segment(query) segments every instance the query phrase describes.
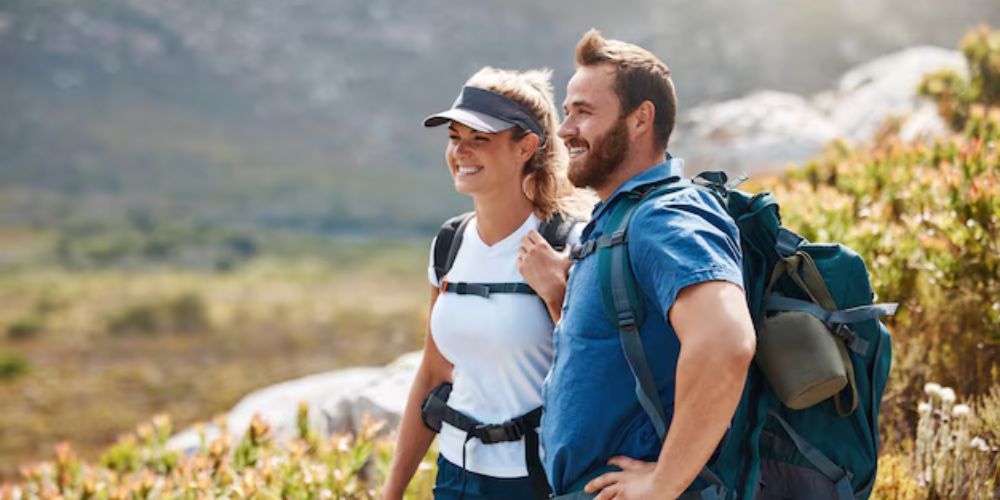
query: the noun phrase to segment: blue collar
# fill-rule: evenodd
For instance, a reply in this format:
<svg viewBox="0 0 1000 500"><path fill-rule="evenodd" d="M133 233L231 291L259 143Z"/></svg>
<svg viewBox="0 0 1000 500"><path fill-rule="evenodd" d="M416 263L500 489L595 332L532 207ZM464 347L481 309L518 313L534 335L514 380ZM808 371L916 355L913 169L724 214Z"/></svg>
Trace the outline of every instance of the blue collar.
<svg viewBox="0 0 1000 500"><path fill-rule="evenodd" d="M596 204L592 213L591 222L598 220L603 214L608 206L612 205L615 199L620 196L642 186L662 181L672 177L683 177L683 172L684 160L677 158L672 158L664 162L649 168L637 174L622 184L605 200Z"/></svg>

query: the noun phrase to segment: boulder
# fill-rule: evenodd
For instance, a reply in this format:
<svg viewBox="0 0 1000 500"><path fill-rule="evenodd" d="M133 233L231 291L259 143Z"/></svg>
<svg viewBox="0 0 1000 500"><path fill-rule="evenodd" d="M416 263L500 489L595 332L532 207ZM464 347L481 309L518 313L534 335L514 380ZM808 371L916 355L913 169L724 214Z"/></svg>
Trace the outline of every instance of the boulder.
<svg viewBox="0 0 1000 500"><path fill-rule="evenodd" d="M689 175L704 170L725 170L731 173L746 171L751 174L781 169L790 163L800 161L813 155L839 134L838 129L803 97L792 94L769 91L761 91L742 98L693 108L679 119L674 141L675 149L687 162Z"/></svg>
<svg viewBox="0 0 1000 500"><path fill-rule="evenodd" d="M870 140L883 122L890 117L900 117L905 119L921 109L926 110L930 104L917 96L917 88L924 75L943 69L951 69L967 76L967 70L964 58L960 52L936 47L923 46L911 48L876 59L856 67L843 75L831 97L813 102L834 124L842 135L852 143L861 143ZM936 124L928 124L929 132L942 132L948 129L939 118ZM918 121L926 120L926 115Z"/></svg>
<svg viewBox="0 0 1000 500"><path fill-rule="evenodd" d="M882 124L889 118L900 118L900 135L905 140L911 141L947 133L947 127L931 103L917 96L917 87L925 74L947 68L966 74L965 60L959 52L933 47L915 47L882 57L854 68L840 78L835 88L807 98L791 94L768 91L757 92L738 99L698 106L679 116L671 147L672 152L686 159L688 175L704 170L721 169L733 174L743 173L756 174L776 171L816 156L831 139L840 138L855 145L872 140Z"/></svg>
<svg viewBox="0 0 1000 500"><path fill-rule="evenodd" d="M240 437L245 433L254 415L260 415L271 427L273 435L280 440L292 438L297 434L297 412L300 401L309 405L310 427L325 433L357 431L364 415L387 421L387 430L395 427L403 410L408 392L420 360L421 352L415 352L401 356L385 367L359 367L308 376L274 385L251 393L238 402L226 416L226 425L230 434ZM199 445L198 433L192 428L171 437L167 444L168 448L185 451L195 451ZM220 429L214 424L205 425L206 440L210 441L220 435Z"/></svg>

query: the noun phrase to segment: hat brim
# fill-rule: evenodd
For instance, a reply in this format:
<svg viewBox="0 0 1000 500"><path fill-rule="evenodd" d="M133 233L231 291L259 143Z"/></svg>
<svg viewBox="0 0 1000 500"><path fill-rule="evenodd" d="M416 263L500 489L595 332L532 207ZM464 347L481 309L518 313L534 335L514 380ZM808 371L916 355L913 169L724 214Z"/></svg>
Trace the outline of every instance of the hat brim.
<svg viewBox="0 0 1000 500"><path fill-rule="evenodd" d="M515 124L483 113L467 109L457 108L453 108L446 111L430 116L424 120L424 127L436 127L453 121L458 122L480 132L495 133L514 127Z"/></svg>

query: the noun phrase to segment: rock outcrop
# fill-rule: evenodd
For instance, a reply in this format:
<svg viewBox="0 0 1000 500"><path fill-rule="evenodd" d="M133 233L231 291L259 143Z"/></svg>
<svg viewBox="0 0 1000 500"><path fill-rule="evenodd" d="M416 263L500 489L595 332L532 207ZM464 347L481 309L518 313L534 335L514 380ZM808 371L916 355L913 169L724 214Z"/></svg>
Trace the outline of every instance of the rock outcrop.
<svg viewBox="0 0 1000 500"><path fill-rule="evenodd" d="M273 434L277 439L287 439L296 436L297 411L300 401L309 404L310 426L328 434L336 432L357 430L365 414L388 423L387 429L395 427L402 412L413 377L420 360L420 352L404 354L385 367L359 367L308 376L274 385L251 393L238 402L226 416L226 425L230 434L240 436L244 434L254 416L259 414L271 426ZM183 450L195 450L199 445L199 435L194 429L189 429L171 438L168 448ZM204 429L206 439L210 441L220 434L220 429L212 423Z"/></svg>
<svg viewBox="0 0 1000 500"><path fill-rule="evenodd" d="M697 107L679 116L671 150L687 160L688 174L707 169L722 169L732 173L746 172L752 174L778 170L813 157L831 140L838 137L856 145L871 140L888 118L900 118L901 136L908 141L940 134L947 130L932 104L918 97L916 91L923 75L945 68L967 73L963 57L959 52L933 47L916 47L879 58L851 69L840 78L835 88L808 98L791 94L768 91L754 93L742 98Z"/></svg>

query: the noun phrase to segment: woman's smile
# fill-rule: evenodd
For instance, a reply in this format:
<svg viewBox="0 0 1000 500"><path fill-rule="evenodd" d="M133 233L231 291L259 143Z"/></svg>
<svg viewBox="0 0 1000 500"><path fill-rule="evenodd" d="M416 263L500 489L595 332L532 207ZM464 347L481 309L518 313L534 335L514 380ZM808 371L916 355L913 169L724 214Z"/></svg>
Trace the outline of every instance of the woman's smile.
<svg viewBox="0 0 1000 500"><path fill-rule="evenodd" d="M457 171L458 175L463 176L469 176L477 174L483 170L483 167L479 165L459 165Z"/></svg>

